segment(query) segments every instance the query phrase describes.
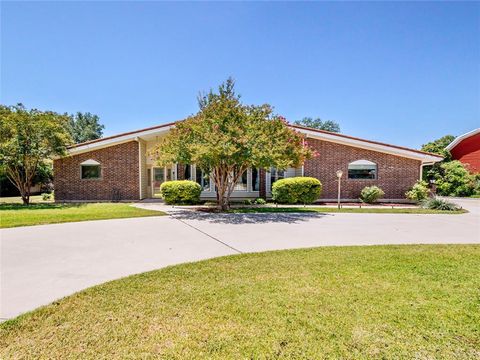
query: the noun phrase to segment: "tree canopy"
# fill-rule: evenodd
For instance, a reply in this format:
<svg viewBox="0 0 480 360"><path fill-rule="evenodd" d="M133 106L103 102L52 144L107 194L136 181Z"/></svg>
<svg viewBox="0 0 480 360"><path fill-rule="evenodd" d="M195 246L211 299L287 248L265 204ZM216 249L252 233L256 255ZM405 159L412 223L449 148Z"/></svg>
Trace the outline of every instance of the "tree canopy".
<svg viewBox="0 0 480 360"><path fill-rule="evenodd" d="M70 116L68 123L68 129L75 143L79 143L97 139L102 137L104 128L104 125L100 124L98 116L89 112L84 113L78 112L75 114Z"/></svg>
<svg viewBox="0 0 480 360"><path fill-rule="evenodd" d="M30 190L33 180L48 159L65 154L67 145L71 143L72 139L67 129L69 118L66 114L62 115L49 111L40 111L36 109L27 110L21 103L15 106L8 106L0 105L0 163L9 180L17 187L25 204L29 204Z"/></svg>
<svg viewBox="0 0 480 360"><path fill-rule="evenodd" d="M226 82L220 85L217 92L211 91L207 94L199 97L199 112L183 121L177 123L174 128L155 149L152 153L159 163L165 165L175 163L194 164L206 173L211 175L217 189L219 206L223 209L228 208L231 193L239 177L249 168L264 168L275 167L283 169L300 165L306 159L314 155L314 151L307 145L303 135L288 127L286 120L282 117L274 114L272 107L266 104L258 106L254 105L245 105L241 103L240 96L235 93L233 79L229 78Z"/></svg>
<svg viewBox="0 0 480 360"><path fill-rule="evenodd" d="M440 138L422 145L421 150L426 152L435 153L440 155L447 159L447 160L450 159L450 155L448 151L444 148L448 145L455 139L455 136L451 135L446 135Z"/></svg>
<svg viewBox="0 0 480 360"><path fill-rule="evenodd" d="M325 120L325 121L320 118L318 118L304 117L303 119L294 121L294 124L298 125L312 128L322 130L338 133L340 132L340 127L338 123L332 120Z"/></svg>

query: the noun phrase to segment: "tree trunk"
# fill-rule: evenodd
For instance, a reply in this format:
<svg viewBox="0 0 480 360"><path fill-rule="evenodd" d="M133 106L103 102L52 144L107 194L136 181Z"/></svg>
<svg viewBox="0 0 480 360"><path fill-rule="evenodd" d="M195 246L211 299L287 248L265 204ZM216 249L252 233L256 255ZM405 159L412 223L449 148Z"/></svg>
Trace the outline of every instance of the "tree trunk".
<svg viewBox="0 0 480 360"><path fill-rule="evenodd" d="M27 206L29 205L30 195L28 194L23 194L25 195L21 195L22 200L24 205L28 205Z"/></svg>
<svg viewBox="0 0 480 360"><path fill-rule="evenodd" d="M220 211L225 211L230 209L230 198L235 186L235 184L244 171L247 171L248 166L242 166L236 169L235 166L226 166L223 168L217 168L213 170L214 177L214 181L217 187L217 205Z"/></svg>
<svg viewBox="0 0 480 360"><path fill-rule="evenodd" d="M19 191L24 205L29 205L30 197L30 191L32 179L33 176L25 176L23 172L18 170L18 168L7 168L7 177L14 185Z"/></svg>
<svg viewBox="0 0 480 360"><path fill-rule="evenodd" d="M30 187L29 185L25 183L21 183L18 187L17 184L15 184L19 190L24 205L29 205L30 197Z"/></svg>

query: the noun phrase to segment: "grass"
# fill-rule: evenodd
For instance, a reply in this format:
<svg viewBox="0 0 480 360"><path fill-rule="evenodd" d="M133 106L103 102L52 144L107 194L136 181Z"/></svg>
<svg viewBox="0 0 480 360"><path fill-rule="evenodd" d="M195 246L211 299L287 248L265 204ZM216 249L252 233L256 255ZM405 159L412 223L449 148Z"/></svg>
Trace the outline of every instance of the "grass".
<svg viewBox="0 0 480 360"><path fill-rule="evenodd" d="M9 203L0 203L0 228L6 228L23 226L72 222L91 220L97 220L138 217L165 215L161 212L136 208L125 203L88 203L76 204L70 203L66 204L48 203L36 203L26 206L16 203L11 202Z"/></svg>
<svg viewBox="0 0 480 360"><path fill-rule="evenodd" d="M360 208L341 208L339 209L335 207L248 207L244 208L231 209L229 212L234 213L297 213L302 212L335 213L367 213L390 214L459 214L466 213L466 210L450 211L415 208L370 208L366 207Z"/></svg>
<svg viewBox="0 0 480 360"><path fill-rule="evenodd" d="M137 275L91 288L9 321L0 325L0 358L16 359L25 358L91 359L106 358L230 359L253 358L434 359L471 359L480 357L480 245L416 245L411 246L334 247L261 253L227 257L166 268L162 270Z"/></svg>
<svg viewBox="0 0 480 360"><path fill-rule="evenodd" d="M20 196L17 196L13 197L0 197L0 204L22 204L22 200ZM39 203L52 202L51 200L49 201L43 201L42 199L42 195L33 195L31 196L30 197L30 202L33 203Z"/></svg>

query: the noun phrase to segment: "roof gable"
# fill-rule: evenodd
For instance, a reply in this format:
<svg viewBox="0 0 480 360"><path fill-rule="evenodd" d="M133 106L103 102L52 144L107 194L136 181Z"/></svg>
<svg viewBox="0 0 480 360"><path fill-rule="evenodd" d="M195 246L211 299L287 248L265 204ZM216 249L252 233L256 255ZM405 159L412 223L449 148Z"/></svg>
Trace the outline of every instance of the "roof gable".
<svg viewBox="0 0 480 360"><path fill-rule="evenodd" d="M362 148L374 151L388 153L397 156L411 158L422 161L424 163L431 163L441 161L442 157L438 155L404 147L358 138L342 134L295 125L288 125L292 128L310 137L316 138L321 140L339 143L350 146ZM129 141L138 140L144 137L149 137L168 132L171 128L175 126L176 122L173 122L156 126L119 134L75 145L69 148L69 154L72 155L110 146Z"/></svg>

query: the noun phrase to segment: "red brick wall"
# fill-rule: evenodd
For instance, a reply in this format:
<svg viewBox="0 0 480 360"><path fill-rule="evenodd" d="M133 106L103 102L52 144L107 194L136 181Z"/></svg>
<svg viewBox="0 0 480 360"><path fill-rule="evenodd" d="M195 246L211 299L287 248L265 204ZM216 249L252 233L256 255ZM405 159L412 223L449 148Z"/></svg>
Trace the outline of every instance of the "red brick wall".
<svg viewBox="0 0 480 360"><path fill-rule="evenodd" d="M385 193L385 199L405 199L405 192L420 178L420 161L368 150L330 142L313 139L308 139L308 143L318 151L319 155L311 160L307 160L304 165L304 175L314 177L318 179L322 182L323 188L321 198L326 199L337 199L338 184L336 176L336 170L343 170L343 176L341 182L342 189L341 196L344 199L358 199L361 190L366 186L376 185L383 189ZM348 163L361 159L368 160L377 164L377 179L373 180L360 180L348 179Z"/></svg>
<svg viewBox="0 0 480 360"><path fill-rule="evenodd" d="M130 142L59 159L54 161L54 175L55 201L76 200L139 200L139 144L135 141ZM88 159L92 159L100 163L102 172L101 179L81 179L80 174L80 164Z"/></svg>

